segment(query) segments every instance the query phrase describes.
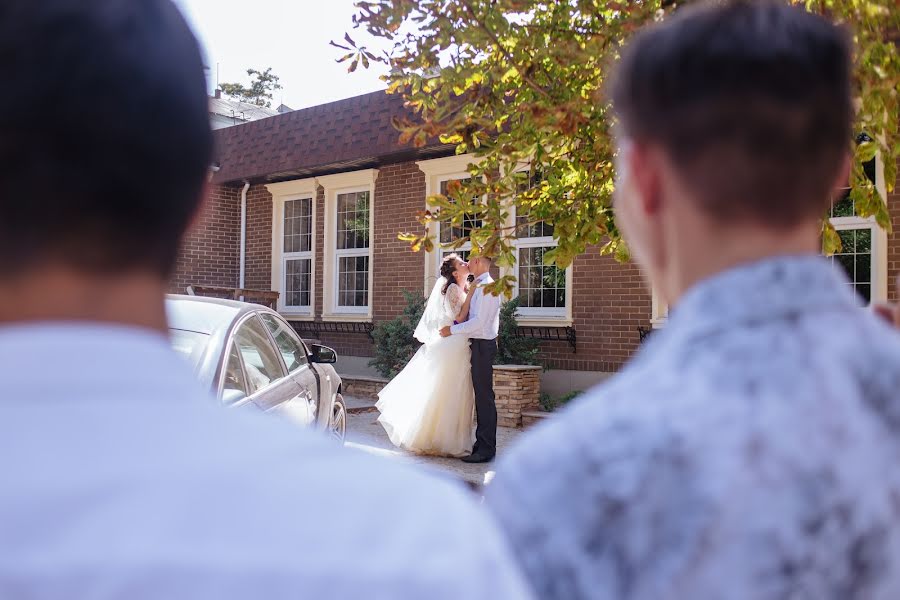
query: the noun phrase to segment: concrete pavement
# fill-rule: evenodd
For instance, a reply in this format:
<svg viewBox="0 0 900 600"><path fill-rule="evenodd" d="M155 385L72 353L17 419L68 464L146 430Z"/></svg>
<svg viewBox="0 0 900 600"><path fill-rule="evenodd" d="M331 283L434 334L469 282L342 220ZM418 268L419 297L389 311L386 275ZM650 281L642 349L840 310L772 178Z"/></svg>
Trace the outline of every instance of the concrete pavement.
<svg viewBox="0 0 900 600"><path fill-rule="evenodd" d="M345 446L373 454L422 466L462 480L476 488L488 484L494 475L494 462L481 464L467 464L456 458L420 456L398 449L392 445L383 428L377 423L378 413L372 400L344 397L349 411ZM522 430L499 427L498 432L498 456L500 456Z"/></svg>

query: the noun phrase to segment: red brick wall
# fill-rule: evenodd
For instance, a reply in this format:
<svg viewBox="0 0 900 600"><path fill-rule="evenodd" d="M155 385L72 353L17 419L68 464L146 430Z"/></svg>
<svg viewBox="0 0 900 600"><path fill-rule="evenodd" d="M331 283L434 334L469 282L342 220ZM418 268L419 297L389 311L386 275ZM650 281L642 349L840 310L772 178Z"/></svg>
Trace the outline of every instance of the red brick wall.
<svg viewBox="0 0 900 600"><path fill-rule="evenodd" d="M234 287L238 286L240 213L240 188L220 186L213 186L209 197L202 208L199 216L183 240L181 252L176 265L176 270L170 282L170 292L184 294L187 286L194 284L227 287Z"/></svg>
<svg viewBox="0 0 900 600"><path fill-rule="evenodd" d="M245 277L245 288L250 289L268 290L272 289L271 273L272 257L272 219L273 205L272 196L263 185L254 185L248 190L247 199L247 227Z"/></svg>
<svg viewBox="0 0 900 600"><path fill-rule="evenodd" d="M566 342L546 341L541 343L543 358L554 368L603 371L615 371L630 355L638 344L637 326L649 326L651 300L635 265L620 265L610 256L602 256L595 247L575 260L573 288L573 318L578 340L576 354ZM374 230L374 262L373 314L375 322L393 319L405 306L403 290L423 293L424 255L410 251L408 244L397 239L399 231L418 229L416 214L423 209L425 200L425 176L412 161L381 167L376 183L373 208ZM186 244L176 281L228 286L237 286L241 187L216 187L205 218ZM271 290L272 198L263 185L255 185L248 190L247 224L246 288ZM316 200L316 249L314 311L318 318L324 312L322 303L325 205L323 189L319 188ZM372 356L373 342L364 334L321 333L317 339L344 355Z"/></svg>
<svg viewBox="0 0 900 600"><path fill-rule="evenodd" d="M389 320L401 313L406 303L402 291L407 290L421 294L424 286L424 256L410 251L408 242L398 240L398 233L402 231L417 231L422 229L415 216L425 208L425 176L415 163L409 162L381 168L376 182L374 214L375 222L375 255L374 266L375 288L374 321Z"/></svg>
<svg viewBox="0 0 900 600"><path fill-rule="evenodd" d="M590 248L586 253L576 258L573 268L573 318L577 341L577 350L574 354L566 342L542 342L543 356L551 367L561 369L614 372L628 359L637 347L639 339L637 326L649 327L651 315L651 297L635 264L620 264L611 256L602 256L598 248Z"/></svg>
<svg viewBox="0 0 900 600"><path fill-rule="evenodd" d="M900 189L898 189L895 182L894 191L888 195L888 206L892 220L892 233L888 235L888 296L889 300L895 302L900 300L897 295L896 285L897 277L900 276ZM898 159L898 171L900 171L900 159Z"/></svg>

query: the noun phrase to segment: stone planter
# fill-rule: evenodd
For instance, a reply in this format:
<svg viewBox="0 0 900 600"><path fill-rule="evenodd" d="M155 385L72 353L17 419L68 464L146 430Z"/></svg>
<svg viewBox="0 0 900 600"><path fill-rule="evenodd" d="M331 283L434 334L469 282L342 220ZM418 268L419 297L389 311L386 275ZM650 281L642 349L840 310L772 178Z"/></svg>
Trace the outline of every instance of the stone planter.
<svg viewBox="0 0 900 600"><path fill-rule="evenodd" d="M380 377L354 376L342 376L342 389L344 395L359 398L377 399L377 395L388 382L388 380Z"/></svg>
<svg viewBox="0 0 900 600"><path fill-rule="evenodd" d="M495 365L493 378L499 426L519 428L523 426L523 413L538 410L540 406L540 375L543 368L539 366L517 365Z"/></svg>

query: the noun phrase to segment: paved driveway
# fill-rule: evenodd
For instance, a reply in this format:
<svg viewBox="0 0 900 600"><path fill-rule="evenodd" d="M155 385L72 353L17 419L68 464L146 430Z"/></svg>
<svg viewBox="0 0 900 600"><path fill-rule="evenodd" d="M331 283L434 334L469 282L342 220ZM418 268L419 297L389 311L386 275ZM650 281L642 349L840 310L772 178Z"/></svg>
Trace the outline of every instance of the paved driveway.
<svg viewBox="0 0 900 600"><path fill-rule="evenodd" d="M346 446L374 454L419 465L436 470L440 473L461 479L476 488L489 483L494 474L495 462L480 464L467 464L456 458L446 458L418 456L395 448L389 440L383 428L377 423L378 413L371 400L349 398L345 398L349 410L346 439ZM521 430L499 427L498 432L498 456L500 456L517 435L521 434Z"/></svg>

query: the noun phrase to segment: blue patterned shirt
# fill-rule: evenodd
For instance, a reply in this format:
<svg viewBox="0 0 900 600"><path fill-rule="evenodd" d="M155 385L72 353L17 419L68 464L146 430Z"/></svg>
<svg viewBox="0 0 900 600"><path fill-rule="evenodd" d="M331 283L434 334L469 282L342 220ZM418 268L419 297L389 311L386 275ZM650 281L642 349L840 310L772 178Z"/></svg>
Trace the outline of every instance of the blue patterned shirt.
<svg viewBox="0 0 900 600"><path fill-rule="evenodd" d="M702 600L900 599L900 337L868 311L836 268L816 256L762 261L726 272L693 287L674 310L665 329L654 334L626 369L530 434L501 461L485 500L505 529L540 599Z"/></svg>

